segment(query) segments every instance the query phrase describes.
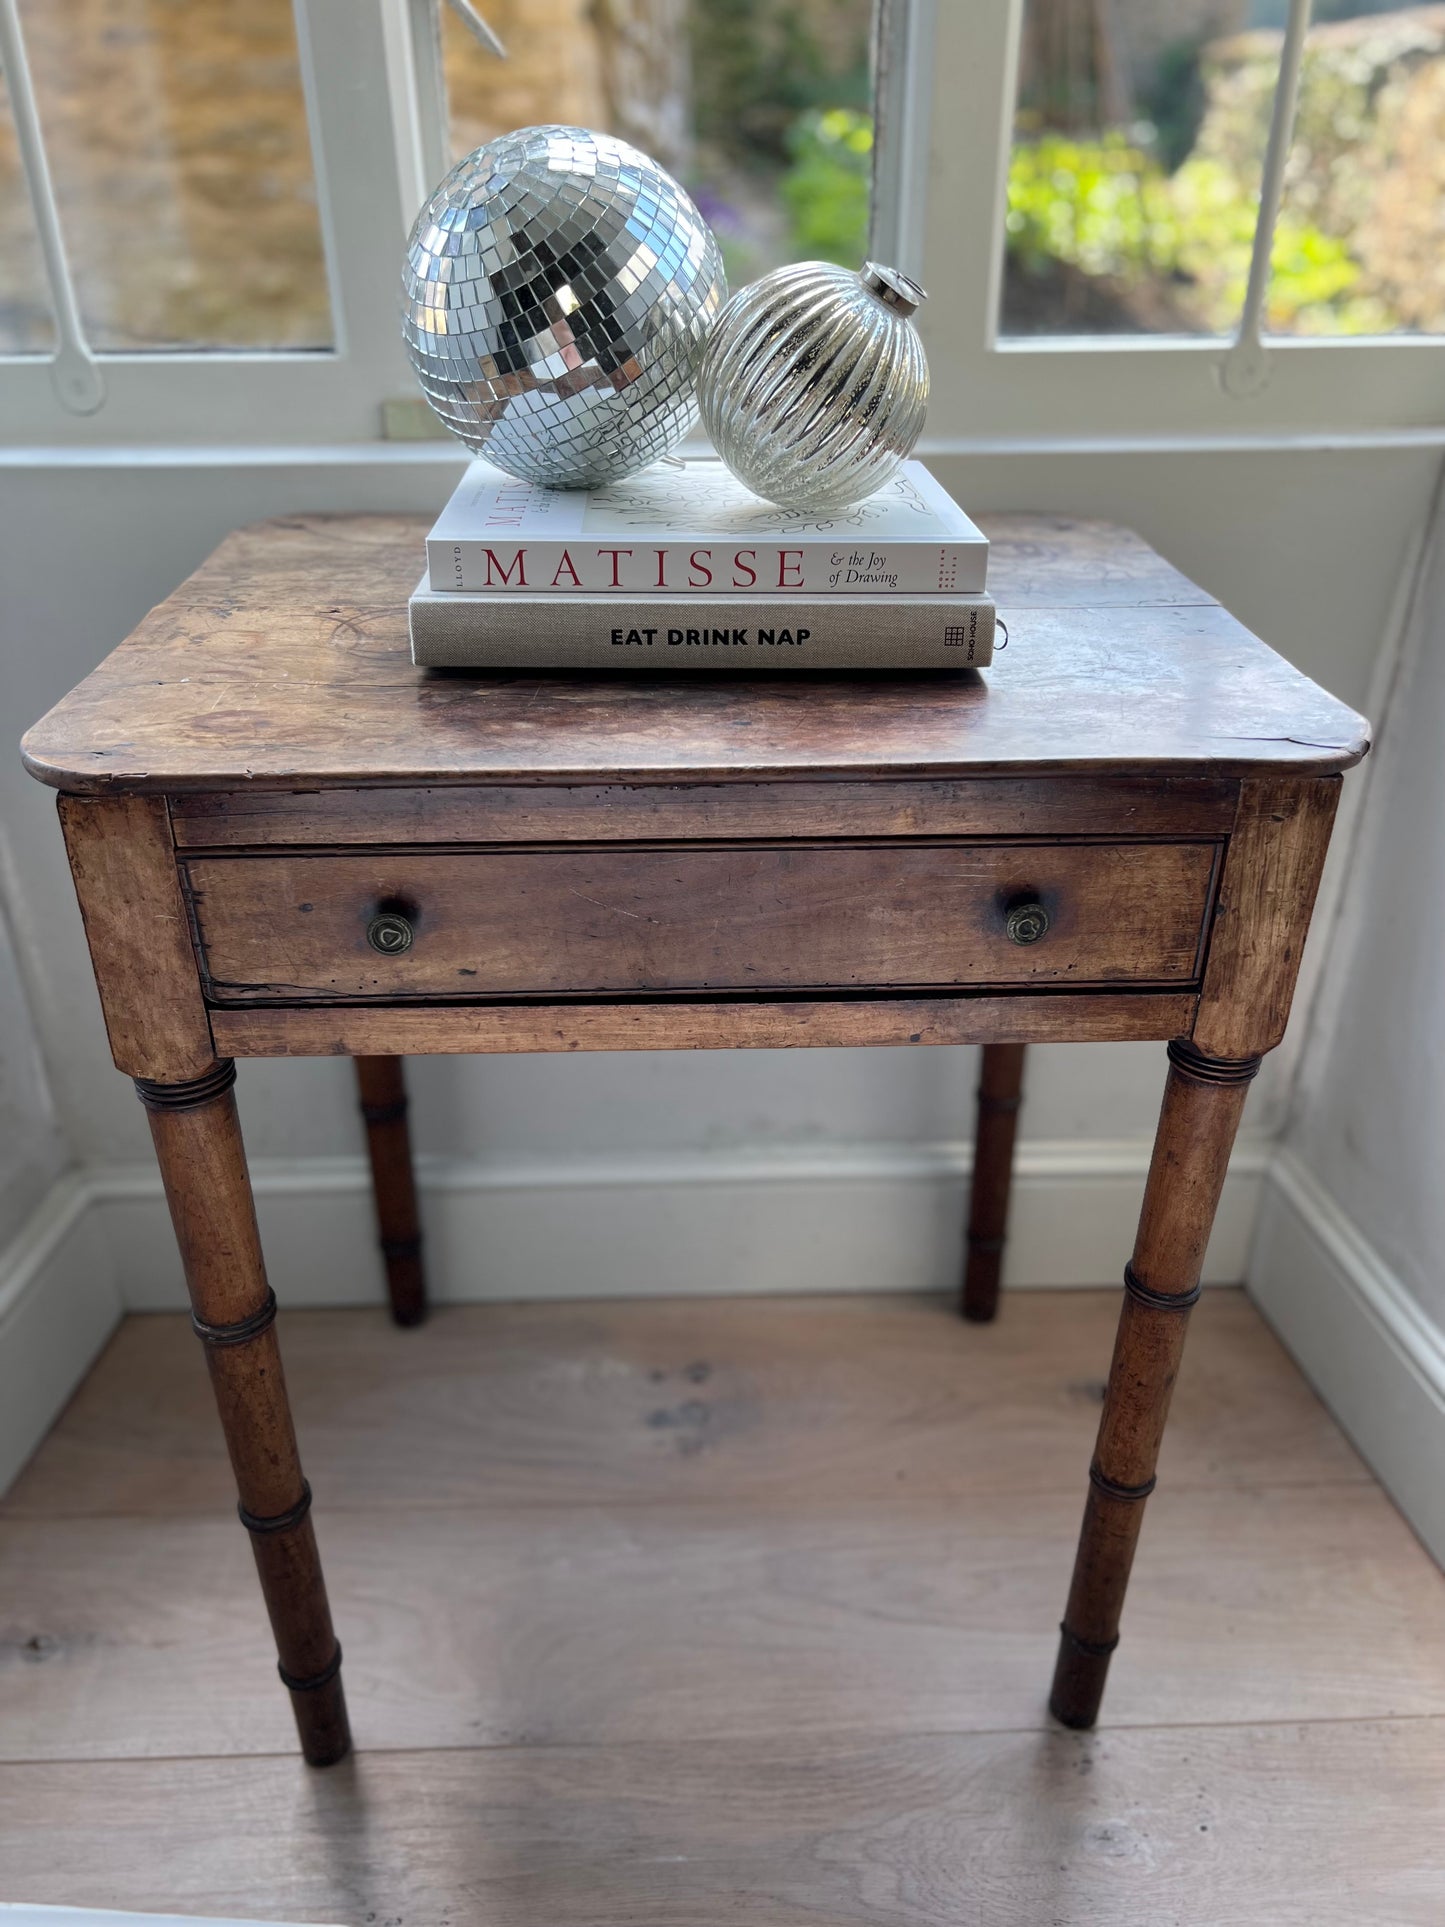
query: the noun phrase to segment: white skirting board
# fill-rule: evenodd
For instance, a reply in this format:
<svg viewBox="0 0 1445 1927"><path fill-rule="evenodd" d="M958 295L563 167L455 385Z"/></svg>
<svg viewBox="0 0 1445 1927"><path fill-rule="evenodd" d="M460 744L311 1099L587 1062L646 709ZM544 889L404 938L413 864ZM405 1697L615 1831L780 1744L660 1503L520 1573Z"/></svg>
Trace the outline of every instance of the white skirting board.
<svg viewBox="0 0 1445 1927"><path fill-rule="evenodd" d="M438 1301L764 1292L956 1289L966 1200L966 1145L724 1149L660 1159L491 1164L422 1161L420 1171L430 1279ZM1445 1562L1445 1341L1292 1153L1247 1140L1236 1148L1206 1266L1207 1282L1234 1283L1247 1275L1253 1297L1435 1556ZM140 1167L100 1167L64 1177L0 1260L0 1490L24 1463L125 1310L180 1309L185 1297L157 1174ZM1149 1145L1133 1141L1032 1143L1020 1146L1006 1279L1013 1288L1117 1285L1137 1214ZM385 1296L363 1160L257 1164L255 1177L269 1267L283 1305L380 1304Z"/></svg>
<svg viewBox="0 0 1445 1927"><path fill-rule="evenodd" d="M632 1158L496 1162L418 1161L429 1287L437 1302L803 1292L955 1289L960 1275L969 1157L965 1143L727 1149ZM1101 1286L1120 1282L1137 1217L1150 1150L1147 1140L1024 1143L1019 1149L1004 1283L1017 1287ZM252 1166L270 1278L284 1307L381 1303L384 1295L364 1159ZM184 1291L157 1175L140 1167L96 1171L91 1181L126 1309L156 1310L182 1307ZM1236 1150L1207 1261L1209 1283L1241 1281L1269 1145L1244 1141Z"/></svg>
<svg viewBox="0 0 1445 1927"><path fill-rule="evenodd" d="M499 1163L419 1160L428 1280L436 1302L801 1292L956 1290L960 1278L970 1147L959 1143L723 1149L648 1157ZM0 1492L24 1464L125 1311L183 1310L186 1295L158 1173L154 1167L111 1165L71 1172L53 1188L0 1260ZM1149 1142L1036 1142L1019 1146L1006 1280L1012 1288L1116 1285L1122 1277L1147 1170ZM385 1296L365 1160L255 1161L253 1175L269 1272L283 1307L382 1304ZM1207 1262L1209 1283L1241 1280L1270 1146L1244 1141L1236 1149Z"/></svg>
<svg viewBox="0 0 1445 1927"><path fill-rule="evenodd" d="M9 1247L0 1254L0 1492L4 1491L44 1435L124 1314L100 1216L87 1178L71 1172L55 1184Z"/></svg>
<svg viewBox="0 0 1445 1927"><path fill-rule="evenodd" d="M1424 1314L1398 1278L1292 1151L1282 1147L1273 1158L1248 1271L1249 1294L1438 1563L1445 1565L1445 1334Z"/></svg>
<svg viewBox="0 0 1445 1927"><path fill-rule="evenodd" d="M0 1902L0 1927L284 1927L284 1923L266 1923L202 1917L144 1914L99 1909L46 1906Z"/></svg>

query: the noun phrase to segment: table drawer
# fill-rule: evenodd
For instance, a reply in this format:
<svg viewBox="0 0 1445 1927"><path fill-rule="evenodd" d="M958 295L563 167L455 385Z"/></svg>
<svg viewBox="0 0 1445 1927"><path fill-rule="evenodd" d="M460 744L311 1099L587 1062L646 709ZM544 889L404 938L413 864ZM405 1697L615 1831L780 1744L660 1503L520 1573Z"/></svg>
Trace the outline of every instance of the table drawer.
<svg viewBox="0 0 1445 1927"><path fill-rule="evenodd" d="M987 844L942 842L564 848L426 853L411 851L196 857L182 863L210 997L218 1004L699 991L837 990L1030 984L1182 984L1198 974L1218 851L1214 842L1149 843ZM392 940L408 946L384 955L376 918L392 917ZM1040 920L1009 911L1040 904L1048 924L1031 942Z"/></svg>

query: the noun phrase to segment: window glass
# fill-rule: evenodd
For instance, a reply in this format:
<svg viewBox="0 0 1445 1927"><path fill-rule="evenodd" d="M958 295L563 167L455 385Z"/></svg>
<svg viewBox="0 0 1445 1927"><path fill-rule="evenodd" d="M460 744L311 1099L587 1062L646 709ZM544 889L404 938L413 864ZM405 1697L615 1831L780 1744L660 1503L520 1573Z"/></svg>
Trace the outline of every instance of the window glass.
<svg viewBox="0 0 1445 1927"><path fill-rule="evenodd" d="M1281 291L1281 248L1276 246L1268 325L1274 332L1319 335L1445 333L1445 139L1445 10L1438 5L1407 7L1315 0L1314 24L1306 41L1296 122L1281 206L1281 228L1294 237L1287 299ZM1244 34L1229 44L1228 80L1233 94L1247 94L1260 64L1277 55L1278 30ZM1272 20L1282 20L1282 4L1257 9Z"/></svg>
<svg viewBox="0 0 1445 1927"><path fill-rule="evenodd" d="M786 260L824 258L859 266L866 251L872 154L869 70L870 0L570 0L476 0L476 7L509 50L504 62L485 50L449 6L443 5L442 26L452 154L457 159L487 139L524 125L553 121L603 128L633 142L682 179L719 236L731 286L739 286Z"/></svg>
<svg viewBox="0 0 1445 1927"><path fill-rule="evenodd" d="M4 75L0 72L0 354L47 352L54 346L54 331L41 257L18 154L14 126Z"/></svg>
<svg viewBox="0 0 1445 1927"><path fill-rule="evenodd" d="M1006 246L1001 329L1007 335L1110 334L1218 334L1238 320L1248 273L1259 172L1235 174L1212 153L1208 137L1211 104L1206 73L1218 35L1246 10L1237 0L1025 0L1013 144L1007 185ZM1272 82L1252 104L1251 136L1268 125Z"/></svg>
<svg viewBox="0 0 1445 1927"><path fill-rule="evenodd" d="M331 346L332 325L290 0L21 0L20 13L69 262L87 335L97 349L196 348L311 348ZM0 134L0 322L14 346L42 346L49 319L36 319L37 274L23 193L7 191L17 168L11 125Z"/></svg>
<svg viewBox="0 0 1445 1927"><path fill-rule="evenodd" d="M1280 65L1287 0L1025 0L1019 88L1009 177L1002 330L1005 335L1228 333L1237 325L1247 283L1262 167ZM1445 253L1438 244L1445 173L1445 13L1438 7L1396 7L1373 0L1318 0L1303 62L1297 124L1275 236L1265 326L1271 332L1335 335L1438 329L1445 318Z"/></svg>

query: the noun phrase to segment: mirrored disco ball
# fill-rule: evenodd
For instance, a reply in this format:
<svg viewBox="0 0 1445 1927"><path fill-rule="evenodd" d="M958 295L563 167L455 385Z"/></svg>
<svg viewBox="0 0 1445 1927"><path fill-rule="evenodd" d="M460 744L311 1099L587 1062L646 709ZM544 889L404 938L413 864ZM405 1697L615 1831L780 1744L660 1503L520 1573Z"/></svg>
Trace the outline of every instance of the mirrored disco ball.
<svg viewBox="0 0 1445 1927"><path fill-rule="evenodd" d="M423 393L443 423L469 447L512 474L551 487L587 487L637 470L675 448L696 420L695 369L704 339L728 292L717 242L685 191L649 158L621 139L575 127L540 125L492 140L454 167L424 207L411 233L403 278L403 332Z"/></svg>

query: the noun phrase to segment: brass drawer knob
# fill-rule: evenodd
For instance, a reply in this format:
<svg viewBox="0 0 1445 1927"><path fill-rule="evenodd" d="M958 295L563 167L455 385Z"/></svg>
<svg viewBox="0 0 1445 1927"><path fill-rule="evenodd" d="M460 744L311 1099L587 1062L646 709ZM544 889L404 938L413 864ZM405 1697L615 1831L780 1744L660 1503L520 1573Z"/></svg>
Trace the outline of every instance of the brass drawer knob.
<svg viewBox="0 0 1445 1927"><path fill-rule="evenodd" d="M1026 945L1038 942L1049 928L1049 916L1043 905L1034 899L1011 904L1006 913L1005 926L1008 939L1015 944Z"/></svg>
<svg viewBox="0 0 1445 1927"><path fill-rule="evenodd" d="M400 955L410 948L414 939L413 925L406 916L396 912L382 912L371 919L366 930L367 942L379 953L390 956Z"/></svg>

